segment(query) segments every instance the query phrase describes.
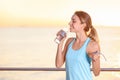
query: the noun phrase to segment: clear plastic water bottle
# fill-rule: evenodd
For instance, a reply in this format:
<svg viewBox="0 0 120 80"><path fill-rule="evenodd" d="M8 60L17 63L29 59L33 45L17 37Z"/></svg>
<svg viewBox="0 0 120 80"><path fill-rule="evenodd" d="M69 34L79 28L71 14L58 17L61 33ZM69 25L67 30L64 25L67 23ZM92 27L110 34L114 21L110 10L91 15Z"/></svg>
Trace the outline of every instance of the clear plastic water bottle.
<svg viewBox="0 0 120 80"><path fill-rule="evenodd" d="M58 44L59 44L62 39L66 36L68 30L66 29L68 28L65 28L60 30L60 34L58 35L57 36L54 41Z"/></svg>

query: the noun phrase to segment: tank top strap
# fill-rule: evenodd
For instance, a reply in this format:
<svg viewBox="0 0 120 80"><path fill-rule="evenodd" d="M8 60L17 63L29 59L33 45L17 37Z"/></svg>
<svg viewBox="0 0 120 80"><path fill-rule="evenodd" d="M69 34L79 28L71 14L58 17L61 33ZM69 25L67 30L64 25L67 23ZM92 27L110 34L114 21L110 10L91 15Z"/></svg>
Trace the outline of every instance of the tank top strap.
<svg viewBox="0 0 120 80"><path fill-rule="evenodd" d="M85 42L84 44L84 48L86 48L91 39L88 37Z"/></svg>
<svg viewBox="0 0 120 80"><path fill-rule="evenodd" d="M73 39L70 43L68 47L70 48L70 46L71 48L75 40L75 38L73 38Z"/></svg>

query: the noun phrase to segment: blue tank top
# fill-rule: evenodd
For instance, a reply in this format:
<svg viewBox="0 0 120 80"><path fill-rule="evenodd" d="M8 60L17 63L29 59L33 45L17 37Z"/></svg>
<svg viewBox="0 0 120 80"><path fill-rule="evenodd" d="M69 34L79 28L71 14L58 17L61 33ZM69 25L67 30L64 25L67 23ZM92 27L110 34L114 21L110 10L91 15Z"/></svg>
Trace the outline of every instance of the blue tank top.
<svg viewBox="0 0 120 80"><path fill-rule="evenodd" d="M73 41L69 44L67 53L66 54L66 65L65 63L66 71L66 80L92 80L92 74L90 68L91 63L91 59L87 54L86 49L88 44L90 40L90 38L87 38L85 42L81 48L77 50L74 50L72 47L75 40L74 38Z"/></svg>

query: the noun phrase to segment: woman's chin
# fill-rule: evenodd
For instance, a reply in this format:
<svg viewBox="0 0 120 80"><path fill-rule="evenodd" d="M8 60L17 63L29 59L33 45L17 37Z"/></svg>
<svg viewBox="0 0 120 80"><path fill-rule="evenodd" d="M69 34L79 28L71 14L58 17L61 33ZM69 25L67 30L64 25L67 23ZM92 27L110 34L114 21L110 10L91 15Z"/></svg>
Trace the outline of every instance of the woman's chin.
<svg viewBox="0 0 120 80"><path fill-rule="evenodd" d="M72 32L72 29L70 27L70 32Z"/></svg>

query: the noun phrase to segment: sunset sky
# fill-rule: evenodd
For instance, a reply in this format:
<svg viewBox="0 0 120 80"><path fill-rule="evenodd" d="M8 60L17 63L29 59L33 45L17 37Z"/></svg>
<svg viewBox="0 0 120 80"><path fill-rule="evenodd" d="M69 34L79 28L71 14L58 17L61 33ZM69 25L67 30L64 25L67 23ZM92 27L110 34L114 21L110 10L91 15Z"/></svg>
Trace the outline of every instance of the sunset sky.
<svg viewBox="0 0 120 80"><path fill-rule="evenodd" d="M90 14L93 21L93 25L113 26L120 26L120 0L0 0L0 27L10 27L19 26L23 27L32 26L62 26L67 25L70 20L72 15L73 15L74 11L78 10L82 10L87 12Z"/></svg>

